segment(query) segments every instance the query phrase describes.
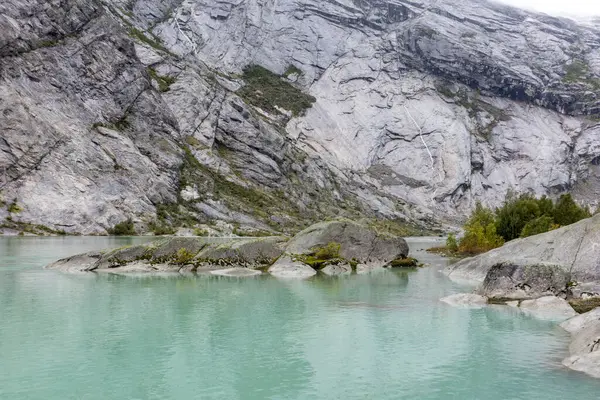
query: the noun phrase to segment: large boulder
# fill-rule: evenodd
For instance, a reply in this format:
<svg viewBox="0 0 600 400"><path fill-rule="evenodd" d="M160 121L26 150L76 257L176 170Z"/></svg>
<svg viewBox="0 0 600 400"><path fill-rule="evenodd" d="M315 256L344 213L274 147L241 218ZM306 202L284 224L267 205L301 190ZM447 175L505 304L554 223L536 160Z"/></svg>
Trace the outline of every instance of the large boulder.
<svg viewBox="0 0 600 400"><path fill-rule="evenodd" d="M522 265L515 263L505 262L493 265L487 274L479 290L479 294L492 298L519 299L527 299L536 298L549 295L566 295L570 278L569 273L559 266L550 264L531 264Z"/></svg>
<svg viewBox="0 0 600 400"><path fill-rule="evenodd" d="M569 349L570 356L564 359L562 364L574 370L583 372L593 377L600 378L600 307L593 310L570 319L564 322L560 325L572 334L572 340Z"/></svg>
<svg viewBox="0 0 600 400"><path fill-rule="evenodd" d="M288 244L285 251L286 257L281 258L268 270L273 274L282 274L286 269L300 271L309 271L304 268L299 268L300 264L316 270L326 269L327 274L340 274L347 273L347 265L354 269L361 264L371 268L379 268L389 266L395 260L407 258L409 250L407 243L403 238L382 234L370 227L346 220L324 222L313 225L297 234ZM339 268L326 268L332 265L339 265Z"/></svg>
<svg viewBox="0 0 600 400"><path fill-rule="evenodd" d="M511 241L501 247L475 257L465 259L446 268L445 272L451 279L462 280L469 280L482 283L493 266L501 264L509 264L524 267L519 273L524 273L528 276L533 276L537 282L542 278L539 274L532 273L528 267L540 266L553 275L544 279L549 282L555 279L562 282L562 276L556 275L556 268L547 269L547 264L552 264L565 273L573 284L578 283L600 282L600 214L568 226L542 234Z"/></svg>

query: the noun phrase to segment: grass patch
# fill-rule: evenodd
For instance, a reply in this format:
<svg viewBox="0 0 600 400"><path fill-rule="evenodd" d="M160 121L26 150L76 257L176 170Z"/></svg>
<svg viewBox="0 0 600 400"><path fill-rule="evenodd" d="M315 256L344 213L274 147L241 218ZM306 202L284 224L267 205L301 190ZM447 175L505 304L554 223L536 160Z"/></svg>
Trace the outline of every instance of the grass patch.
<svg viewBox="0 0 600 400"><path fill-rule="evenodd" d="M157 82L160 92L167 92L170 90L170 86L176 81L176 78L168 76L160 76L154 68L148 67L147 71L150 77Z"/></svg>
<svg viewBox="0 0 600 400"><path fill-rule="evenodd" d="M585 62L581 60L573 60L570 64L565 67L565 74L562 80L565 83L581 83L585 84L589 86L595 90L600 90L600 78L590 76L590 70L589 65Z"/></svg>
<svg viewBox="0 0 600 400"><path fill-rule="evenodd" d="M300 76L303 75L303 71L291 64L290 64L284 73L283 76L288 77L295 74Z"/></svg>
<svg viewBox="0 0 600 400"><path fill-rule="evenodd" d="M301 254L293 255L292 259L303 263L315 269L319 270L328 265L341 263L346 261L345 259L341 258L340 253L341 244L333 242L331 242L324 246L313 248L311 252L307 254Z"/></svg>
<svg viewBox="0 0 600 400"><path fill-rule="evenodd" d="M170 54L173 54L169 50L162 45L160 40L157 36L152 33L148 32L144 32L132 26L130 26L128 30L129 35L134 38L147 45L157 50Z"/></svg>
<svg viewBox="0 0 600 400"><path fill-rule="evenodd" d="M9 205L7 211L12 214L16 214L22 212L23 210L17 203L16 199L11 203Z"/></svg>
<svg viewBox="0 0 600 400"><path fill-rule="evenodd" d="M256 65L251 65L244 68L242 79L245 81L246 85L238 90L237 94L246 102L270 113L280 115L281 113L275 106L291 111L292 115L297 116L303 115L312 105L316 100L313 96L306 94L289 83L283 77L272 72L263 67Z"/></svg>
<svg viewBox="0 0 600 400"><path fill-rule="evenodd" d="M590 311L595 308L600 307L600 297L594 297L586 299L573 299L569 300L569 303L576 312L580 314Z"/></svg>

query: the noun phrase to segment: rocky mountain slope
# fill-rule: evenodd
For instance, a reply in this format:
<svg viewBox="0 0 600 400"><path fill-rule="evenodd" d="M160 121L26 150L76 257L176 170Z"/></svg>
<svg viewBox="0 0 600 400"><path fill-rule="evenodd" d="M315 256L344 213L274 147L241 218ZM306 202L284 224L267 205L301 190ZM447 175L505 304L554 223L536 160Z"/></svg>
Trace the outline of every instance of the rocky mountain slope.
<svg viewBox="0 0 600 400"><path fill-rule="evenodd" d="M600 29L484 1L406 0L221 0L11 0L0 4L0 225L29 230L102 233L131 216L138 230L168 230L175 226L224 221L263 230L287 231L329 216L378 217L430 227L460 221L478 198L490 206L502 201L508 189L552 195L571 190L579 201L594 205L600 191L600 142L593 140L600 132Z"/></svg>

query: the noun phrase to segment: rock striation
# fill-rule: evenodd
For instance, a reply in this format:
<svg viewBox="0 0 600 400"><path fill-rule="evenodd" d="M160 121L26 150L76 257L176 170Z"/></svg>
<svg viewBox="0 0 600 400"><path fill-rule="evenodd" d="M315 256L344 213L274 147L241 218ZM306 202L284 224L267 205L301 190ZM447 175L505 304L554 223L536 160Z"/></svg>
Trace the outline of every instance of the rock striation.
<svg viewBox="0 0 600 400"><path fill-rule="evenodd" d="M219 221L270 232L290 232L330 216L385 218L430 228L460 221L479 198L487 205L497 205L509 190L554 195L571 190L579 201L596 206L600 193L599 99L600 77L600 28L485 1L415 0L320 1L196 0L63 0L59 7L42 0L14 0L0 4L0 225L7 230L50 233L102 234L131 217L137 232L206 225ZM307 103L285 108L274 90L252 87L243 69L258 64L306 95Z"/></svg>

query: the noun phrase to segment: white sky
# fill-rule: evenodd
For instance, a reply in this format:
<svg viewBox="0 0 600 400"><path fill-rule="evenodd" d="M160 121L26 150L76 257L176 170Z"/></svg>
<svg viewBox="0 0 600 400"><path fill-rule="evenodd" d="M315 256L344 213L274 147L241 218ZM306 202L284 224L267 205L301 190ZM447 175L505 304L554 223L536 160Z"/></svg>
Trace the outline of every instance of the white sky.
<svg viewBox="0 0 600 400"><path fill-rule="evenodd" d="M530 9L554 15L570 15L583 17L600 16L600 0L498 0L498 1L518 7L528 9Z"/></svg>

